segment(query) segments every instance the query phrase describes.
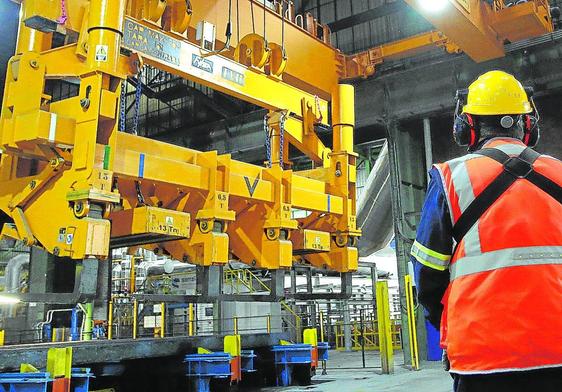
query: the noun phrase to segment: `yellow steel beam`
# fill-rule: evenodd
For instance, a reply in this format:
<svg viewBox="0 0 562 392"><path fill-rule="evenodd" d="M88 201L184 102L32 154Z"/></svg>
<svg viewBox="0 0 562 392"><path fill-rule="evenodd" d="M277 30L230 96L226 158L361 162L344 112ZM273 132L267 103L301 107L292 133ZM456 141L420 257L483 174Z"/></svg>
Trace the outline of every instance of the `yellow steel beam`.
<svg viewBox="0 0 562 392"><path fill-rule="evenodd" d="M286 82L320 96L324 99L328 99L331 93L338 83L338 71L337 50L331 46L316 38L291 20L285 19L284 45L289 60L283 78ZM231 40L232 47L237 47L238 39L254 32L263 36L264 28L264 12L263 1L255 0L242 0L233 3L232 26L233 36ZM229 0L190 0L194 11L191 20L191 26L195 26L201 21L207 21L213 23L216 27L217 31L218 49L226 40L225 33L228 20L228 14ZM283 45L281 19L280 14L269 8L265 7L265 30L267 41ZM252 23L252 8L253 10L255 23ZM195 34L191 28L189 35ZM240 26L236 23L240 19Z"/></svg>
<svg viewBox="0 0 562 392"><path fill-rule="evenodd" d="M146 63L174 74L273 111L280 110L288 110L292 115L303 116L302 100L318 103L319 115L324 119L328 120L328 104L326 100L319 99L314 95L240 64L222 55L215 55L205 58L199 47L185 40L179 39L173 34L164 32L153 27L149 23L126 18L124 26L123 47L140 53ZM305 138L303 134L303 126L301 121L293 118L286 128L291 140L295 142L295 146L319 163L327 158L327 149L317 137Z"/></svg>
<svg viewBox="0 0 562 392"><path fill-rule="evenodd" d="M442 47L449 53L454 53L461 50L449 40L443 33L436 31L430 31L395 41L371 48L366 51L345 57L345 74L342 79L350 79L370 77L374 74L377 66L385 61L394 60L416 55L435 48L436 47Z"/></svg>

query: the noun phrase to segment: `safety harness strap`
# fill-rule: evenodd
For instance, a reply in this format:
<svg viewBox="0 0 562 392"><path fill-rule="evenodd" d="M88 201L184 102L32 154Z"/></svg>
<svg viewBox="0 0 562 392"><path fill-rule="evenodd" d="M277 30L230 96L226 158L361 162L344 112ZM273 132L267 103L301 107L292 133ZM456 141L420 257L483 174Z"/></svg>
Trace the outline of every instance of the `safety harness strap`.
<svg viewBox="0 0 562 392"><path fill-rule="evenodd" d="M492 148L486 148L473 153L488 157L502 164L504 169L473 201L465 210L457 221L453 228L453 236L458 244L482 216L509 187L519 179L525 179L533 184L562 204L562 187L548 178L533 170L533 164L541 155L530 148L526 148L518 157L512 157L498 149Z"/></svg>

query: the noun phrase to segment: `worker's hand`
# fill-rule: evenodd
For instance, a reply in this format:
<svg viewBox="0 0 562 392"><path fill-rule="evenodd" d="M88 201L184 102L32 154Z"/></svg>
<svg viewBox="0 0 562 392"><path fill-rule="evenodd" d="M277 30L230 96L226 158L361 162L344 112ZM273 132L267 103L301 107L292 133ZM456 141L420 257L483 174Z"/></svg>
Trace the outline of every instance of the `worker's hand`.
<svg viewBox="0 0 562 392"><path fill-rule="evenodd" d="M445 351L444 349L443 351L442 360L443 369L446 371L449 371L450 369L450 364L446 349Z"/></svg>

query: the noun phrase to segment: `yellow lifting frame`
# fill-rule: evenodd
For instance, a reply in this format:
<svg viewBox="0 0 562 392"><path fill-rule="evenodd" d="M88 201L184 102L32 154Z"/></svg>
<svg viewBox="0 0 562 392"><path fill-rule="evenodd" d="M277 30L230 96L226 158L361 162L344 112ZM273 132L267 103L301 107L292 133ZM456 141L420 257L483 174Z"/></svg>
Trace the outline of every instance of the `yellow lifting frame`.
<svg viewBox="0 0 562 392"><path fill-rule="evenodd" d="M33 46L34 52L26 51L10 60L0 128L0 148L4 151L0 167L0 208L14 219L15 226L5 226L3 234L32 243L36 241L53 254L78 259L89 257L107 258L111 235L110 224L126 237L119 211L123 209L146 214L145 206L163 208L162 222L175 219L164 215L166 210L188 213L190 233L182 238L144 245L153 250L170 254L175 259L205 266L226 264L230 251L247 264L267 269L288 268L294 263L291 233L301 230L299 221L292 218L291 211L295 208L311 211L315 219L309 230L329 234L333 240L329 247L323 246L322 253L303 256L310 264L343 272L357 269L356 237L360 234L355 225L355 155L353 151L353 87L334 84L332 92L319 97L281 79L247 67L221 55L202 57L200 47L175 33L165 31L148 21L124 17L125 0L91 0L87 8L82 0L74 0L68 5L72 20L69 26L81 33L77 43L55 49L23 42L21 48ZM125 77L135 75L143 62L277 112L283 111L289 116L285 126L289 141L321 165L318 177L311 172L301 174L283 169L278 162L266 168L235 161L228 155L190 150L117 131L120 84ZM43 93L46 79L65 79L79 82L79 95L55 102ZM150 39L174 46L179 54L177 61L134 43ZM40 15L52 21L54 13L44 0L28 0L23 3L26 15ZM325 147L314 132L314 125L331 122L334 130L334 153ZM129 55L120 54L123 46L134 51ZM329 122L328 108L330 96L333 114Z"/></svg>

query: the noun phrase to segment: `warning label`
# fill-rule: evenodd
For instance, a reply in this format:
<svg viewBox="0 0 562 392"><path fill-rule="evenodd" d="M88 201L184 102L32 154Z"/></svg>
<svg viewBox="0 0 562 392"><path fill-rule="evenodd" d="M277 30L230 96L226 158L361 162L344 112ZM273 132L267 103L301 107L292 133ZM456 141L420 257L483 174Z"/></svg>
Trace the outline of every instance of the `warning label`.
<svg viewBox="0 0 562 392"><path fill-rule="evenodd" d="M95 55L95 61L100 62L107 62L108 58L108 46L106 45L98 45L96 46Z"/></svg>

